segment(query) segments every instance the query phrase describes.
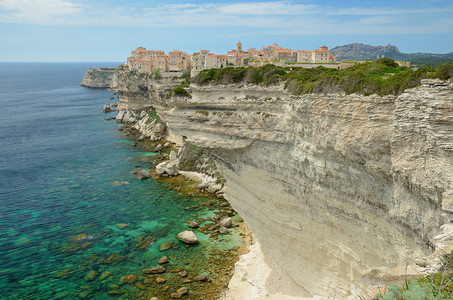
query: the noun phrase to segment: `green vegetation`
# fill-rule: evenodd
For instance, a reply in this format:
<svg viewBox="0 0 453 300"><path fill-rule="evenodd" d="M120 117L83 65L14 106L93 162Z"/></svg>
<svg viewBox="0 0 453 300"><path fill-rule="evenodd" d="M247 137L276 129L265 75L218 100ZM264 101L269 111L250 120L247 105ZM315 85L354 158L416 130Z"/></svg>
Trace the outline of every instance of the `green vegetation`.
<svg viewBox="0 0 453 300"><path fill-rule="evenodd" d="M413 59L410 59L410 61L411 65L418 66L418 67L429 66L440 66L447 63L453 63L453 59L451 58L417 58Z"/></svg>
<svg viewBox="0 0 453 300"><path fill-rule="evenodd" d="M149 114L152 118L156 120L156 122L161 123L160 117L159 117L154 109L150 111Z"/></svg>
<svg viewBox="0 0 453 300"><path fill-rule="evenodd" d="M441 259L442 265L439 272L410 282L410 283L406 281L405 287L401 287L396 284L392 284L388 287L388 291L384 294L379 294L375 295L374 299L383 300L413 300L424 299L428 300L453 299L453 252L444 255Z"/></svg>
<svg viewBox="0 0 453 300"><path fill-rule="evenodd" d="M191 69L186 69L188 70L184 70L184 71L180 77L184 79L192 77L191 76Z"/></svg>
<svg viewBox="0 0 453 300"><path fill-rule="evenodd" d="M205 110L199 110L195 112L198 113L205 115L206 116L210 115L209 114L209 111Z"/></svg>
<svg viewBox="0 0 453 300"><path fill-rule="evenodd" d="M187 142L183 148L180 158L179 168L182 170L189 171L202 172L210 175L217 178L219 183L223 184L224 178L220 174L217 169L215 162L211 158L206 150L193 144Z"/></svg>
<svg viewBox="0 0 453 300"><path fill-rule="evenodd" d="M169 91L166 95L166 98L169 98L174 95L177 96L190 97L190 95L188 91L182 86L178 86Z"/></svg>
<svg viewBox="0 0 453 300"><path fill-rule="evenodd" d="M160 69L156 69L154 72L154 79L158 80L162 79L162 75Z"/></svg>
<svg viewBox="0 0 453 300"><path fill-rule="evenodd" d="M95 80L102 80L106 79L111 76L115 70L115 68L100 68L100 70L92 70L88 72L90 79Z"/></svg>
<svg viewBox="0 0 453 300"><path fill-rule="evenodd" d="M286 89L293 94L298 95L310 93L332 93L343 92L347 94L355 93L365 95L375 94L382 95L399 95L406 89L418 86L421 80L427 78L437 78L445 80L453 77L453 64L449 63L438 67L425 67L415 70L405 67L399 67L396 62L388 58L382 58L375 61L361 63L346 69L318 67L314 68L285 68L268 64L261 67L228 67L221 69L214 69L204 70L190 80L194 83L201 85L212 83L221 84L246 83L260 85L274 85L280 83L284 83Z"/></svg>

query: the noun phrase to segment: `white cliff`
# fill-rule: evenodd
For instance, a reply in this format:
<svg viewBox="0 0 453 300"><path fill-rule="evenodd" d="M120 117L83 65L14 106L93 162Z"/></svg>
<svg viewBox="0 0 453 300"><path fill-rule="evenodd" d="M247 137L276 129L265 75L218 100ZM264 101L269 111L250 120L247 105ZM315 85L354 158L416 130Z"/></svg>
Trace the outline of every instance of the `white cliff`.
<svg viewBox="0 0 453 300"><path fill-rule="evenodd" d="M256 236L264 253L282 273L311 294L339 299L366 295L371 285L386 281L373 278L374 270L414 264L451 240L450 225L453 215L453 83L425 80L422 86L408 90L398 97L390 96L367 96L336 94L314 94L294 96L285 92L282 86L263 87L251 85L228 85L190 86L191 97L152 98L158 89L145 93L134 83L130 93L125 87L119 94L123 107L154 106L173 135L178 135L198 146L208 148L226 182L225 196ZM423 268L418 268L415 272L424 272Z"/></svg>

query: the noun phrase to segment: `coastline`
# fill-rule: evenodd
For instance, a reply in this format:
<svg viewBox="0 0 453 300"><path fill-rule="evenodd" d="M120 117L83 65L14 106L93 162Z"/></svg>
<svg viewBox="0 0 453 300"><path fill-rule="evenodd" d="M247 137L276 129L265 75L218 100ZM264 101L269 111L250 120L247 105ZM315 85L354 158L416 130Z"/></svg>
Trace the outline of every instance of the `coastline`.
<svg viewBox="0 0 453 300"><path fill-rule="evenodd" d="M208 188L200 188L200 184L206 187L215 183L215 178L205 173L179 170L175 176L162 175L156 170L158 165L169 161L178 149L172 141L163 136L154 141L141 138L146 133L141 126L136 126L139 121L134 122L122 122L118 129L124 132L127 137L133 141L133 146L140 147L145 151L151 151L156 148L160 150L157 155L142 157L143 162L153 163L149 170L149 175L141 179L151 178L162 183L170 189L177 191L185 195L190 196L203 197L207 199L211 198L217 201L229 204L228 200L221 195L216 194L217 190L208 192ZM229 291L230 285L235 291L236 283L234 279L237 273L236 266L239 260L243 257L247 257L253 244L256 244L256 240L253 234L248 228L240 216L229 206L235 215L228 213L228 210L220 210L224 217L230 216L235 219L232 228L236 230L242 241L241 246L236 249L229 250L230 260L227 265L223 265L223 271L218 270L224 273L226 280L217 284L212 288L206 286L207 290L214 289L218 286L222 288L216 292L216 295L206 299L232 300L237 299L247 299L245 298L225 298L225 295L229 295ZM137 173L134 169L133 173L140 174L140 169ZM115 118L106 118L106 120L112 120ZM224 208L229 208L224 204Z"/></svg>

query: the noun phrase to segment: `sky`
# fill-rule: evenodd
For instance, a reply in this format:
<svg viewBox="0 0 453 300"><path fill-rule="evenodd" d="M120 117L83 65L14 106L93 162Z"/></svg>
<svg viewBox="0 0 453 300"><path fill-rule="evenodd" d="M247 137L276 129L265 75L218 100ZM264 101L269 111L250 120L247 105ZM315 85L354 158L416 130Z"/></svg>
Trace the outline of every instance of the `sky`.
<svg viewBox="0 0 453 300"><path fill-rule="evenodd" d="M159 0L0 0L0 61L7 62L124 62L132 50L139 46L154 50L170 51L176 49L191 53L206 49L217 54L224 54L235 47L237 41L242 41L243 49L258 48L275 43L294 50L312 50L325 45L331 48L356 42L375 46L391 44L397 46L401 52L410 53L418 52L441 53L453 52L453 1L449 0L378 0L327 1L317 0L289 1L265 1Z"/></svg>

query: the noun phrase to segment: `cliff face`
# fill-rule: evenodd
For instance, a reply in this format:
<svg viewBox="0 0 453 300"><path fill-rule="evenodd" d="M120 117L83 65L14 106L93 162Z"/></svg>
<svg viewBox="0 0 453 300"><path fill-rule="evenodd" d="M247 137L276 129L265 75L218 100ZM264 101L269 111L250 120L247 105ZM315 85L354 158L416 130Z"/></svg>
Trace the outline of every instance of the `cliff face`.
<svg viewBox="0 0 453 300"><path fill-rule="evenodd" d="M114 87L114 82L116 82L116 78L117 74L116 72L116 68L91 68L86 71L80 84L80 85L95 88L109 88L113 85Z"/></svg>
<svg viewBox="0 0 453 300"><path fill-rule="evenodd" d="M126 70L121 70L117 75L117 79L115 88L118 92L120 102L118 108L120 110L138 110L151 107L157 107L162 109L166 107L166 96L169 91L180 84L184 80L178 77L174 77L169 74L163 74L163 78L158 80L154 79L147 74L141 73L131 73Z"/></svg>
<svg viewBox="0 0 453 300"><path fill-rule="evenodd" d="M288 275L312 294L341 298L351 295L363 295L369 286L363 275L370 268L385 266L390 267L411 263L427 255L437 246L435 237L449 226L452 217L448 207L453 187L453 84L427 81L422 86L407 91L397 98L392 96L316 95L293 96L285 92L282 86L267 88L249 85L207 86L190 86L192 97L153 98L158 94L158 86L143 93L136 82L120 83L120 102L136 108L145 104L156 106L172 132L199 146L208 148L217 161L218 167L227 181L226 197L255 234L265 253Z"/></svg>

